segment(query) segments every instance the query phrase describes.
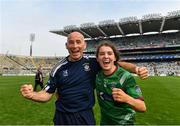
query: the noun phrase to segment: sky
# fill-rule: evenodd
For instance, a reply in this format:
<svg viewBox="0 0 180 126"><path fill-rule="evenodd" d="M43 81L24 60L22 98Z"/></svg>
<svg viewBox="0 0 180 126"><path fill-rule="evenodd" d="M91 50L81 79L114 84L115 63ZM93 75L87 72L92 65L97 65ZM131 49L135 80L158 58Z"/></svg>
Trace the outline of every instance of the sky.
<svg viewBox="0 0 180 126"><path fill-rule="evenodd" d="M169 12L173 11L180 10L180 0L0 0L0 54L5 54L22 55L29 56L30 52L30 47L31 43L30 38L30 34L35 34L35 39L32 44L32 56L64 56L69 55L65 47L66 37L65 37L49 32L51 30L58 30L62 29L66 26L71 25L75 25L79 27L83 23L93 22L98 25L100 21L112 19L118 23L119 19L131 16L137 16L139 20L144 15L154 13L161 13L164 17Z"/></svg>

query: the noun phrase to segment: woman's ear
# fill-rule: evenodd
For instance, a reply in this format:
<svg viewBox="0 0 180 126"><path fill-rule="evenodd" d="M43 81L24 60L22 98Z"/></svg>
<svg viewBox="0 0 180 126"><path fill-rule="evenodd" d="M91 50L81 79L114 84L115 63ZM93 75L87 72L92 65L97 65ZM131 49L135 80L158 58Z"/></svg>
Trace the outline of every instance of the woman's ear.
<svg viewBox="0 0 180 126"><path fill-rule="evenodd" d="M96 59L99 64L99 60L97 55Z"/></svg>

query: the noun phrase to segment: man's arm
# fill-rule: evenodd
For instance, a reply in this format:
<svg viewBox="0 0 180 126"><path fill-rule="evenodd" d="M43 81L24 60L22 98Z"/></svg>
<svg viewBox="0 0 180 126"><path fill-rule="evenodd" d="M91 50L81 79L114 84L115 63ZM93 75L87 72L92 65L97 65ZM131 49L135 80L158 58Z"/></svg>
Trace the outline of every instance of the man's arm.
<svg viewBox="0 0 180 126"><path fill-rule="evenodd" d="M44 90L38 91L40 92L34 92L33 90L33 86L31 85L26 85L26 84L20 87L22 88L20 89L22 96L26 98L27 99L38 102L46 102L50 100L52 97L54 95L47 92Z"/></svg>
<svg viewBox="0 0 180 126"><path fill-rule="evenodd" d="M122 67L130 72L134 73L140 76L141 79L146 79L148 76L148 71L146 67L139 67L131 63L126 62L118 61L118 64Z"/></svg>

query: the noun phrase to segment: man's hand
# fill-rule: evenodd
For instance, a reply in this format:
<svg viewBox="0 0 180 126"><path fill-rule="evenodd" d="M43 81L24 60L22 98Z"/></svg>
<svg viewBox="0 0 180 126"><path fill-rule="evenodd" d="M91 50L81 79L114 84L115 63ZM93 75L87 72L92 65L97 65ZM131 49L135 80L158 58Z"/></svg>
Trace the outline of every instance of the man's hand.
<svg viewBox="0 0 180 126"><path fill-rule="evenodd" d="M33 86L31 85L24 84L26 85L22 85L20 90L23 97L27 98L28 99L32 99L33 95Z"/></svg>
<svg viewBox="0 0 180 126"><path fill-rule="evenodd" d="M148 77L148 69L145 67L136 67L136 74L139 75L142 80L149 78Z"/></svg>

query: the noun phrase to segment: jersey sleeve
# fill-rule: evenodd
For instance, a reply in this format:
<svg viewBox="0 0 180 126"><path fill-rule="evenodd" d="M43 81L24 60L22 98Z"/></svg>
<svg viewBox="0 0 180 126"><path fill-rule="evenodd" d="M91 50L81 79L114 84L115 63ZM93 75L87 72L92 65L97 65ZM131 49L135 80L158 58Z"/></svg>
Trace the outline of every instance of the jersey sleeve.
<svg viewBox="0 0 180 126"><path fill-rule="evenodd" d="M47 81L46 85L44 89L46 90L46 92L50 93L54 93L56 91L57 87L57 83L58 79L59 79L61 78L57 77L58 75L57 74L62 65L66 64L68 62L66 60L67 58L68 57L61 59L52 69L50 73L48 83Z"/></svg>
<svg viewBox="0 0 180 126"><path fill-rule="evenodd" d="M56 90L56 81L55 77L50 76L48 81L47 82L46 86L43 88L47 91L46 92L50 93L54 93Z"/></svg>
<svg viewBox="0 0 180 126"><path fill-rule="evenodd" d="M131 75L130 74L127 78L127 80L125 82L125 92L132 97L138 99L144 100L141 90L139 85L137 85L135 80L133 76Z"/></svg>

